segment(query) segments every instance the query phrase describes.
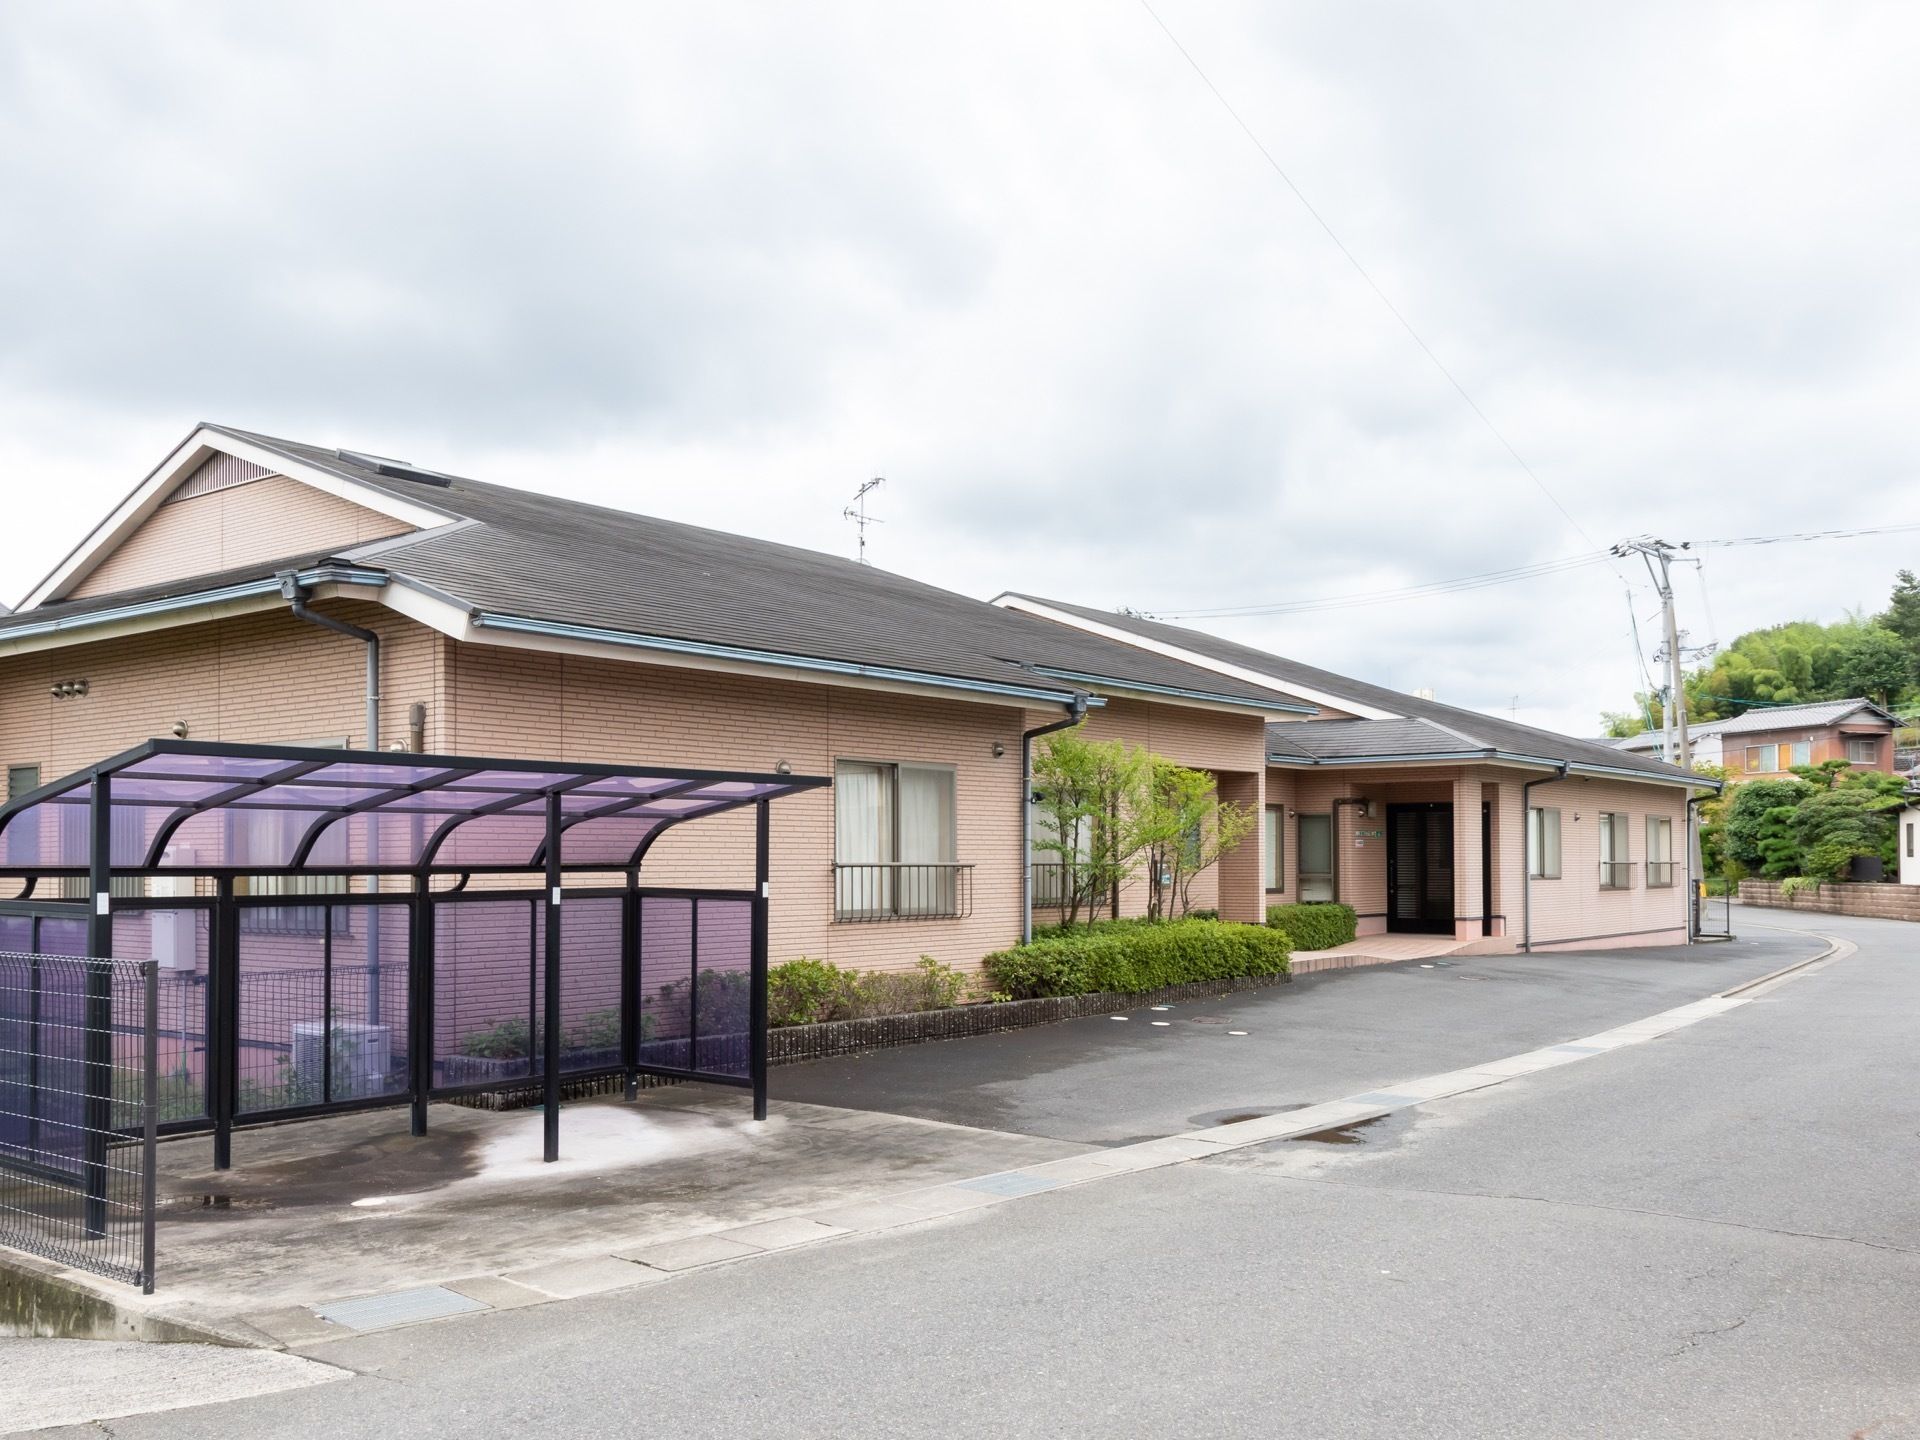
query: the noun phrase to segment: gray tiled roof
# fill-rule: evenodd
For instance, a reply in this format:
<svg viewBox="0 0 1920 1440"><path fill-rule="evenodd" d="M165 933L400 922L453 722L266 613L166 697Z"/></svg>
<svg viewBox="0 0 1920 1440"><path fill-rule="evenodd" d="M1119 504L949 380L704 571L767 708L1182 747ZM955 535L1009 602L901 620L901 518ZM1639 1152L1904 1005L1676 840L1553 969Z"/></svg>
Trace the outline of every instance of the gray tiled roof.
<svg viewBox="0 0 1920 1440"><path fill-rule="evenodd" d="M1572 737L1424 699L1354 679L1189 628L1033 596L1023 596L1040 604L1269 677L1284 690L1289 684L1392 713L1401 719L1365 721L1313 720L1268 726L1269 737L1282 730L1288 738L1308 730L1341 737L1337 743L1356 747L1369 735L1388 747L1413 746L1415 732L1406 728L1406 721L1423 721L1432 729L1425 739L1449 738L1448 753L1499 752L1642 773L1667 779L1688 773L1664 762L1622 751L1605 742ZM1390 747L1375 754L1429 753ZM1319 744L1298 738L1295 745ZM1371 732L1357 727L1381 727Z"/></svg>
<svg viewBox="0 0 1920 1440"><path fill-rule="evenodd" d="M1716 722L1721 735L1755 733L1775 730L1833 725L1866 710L1872 718L1886 721L1890 725L1896 723L1893 716L1874 703L1863 698L1850 698L1791 706L1754 708L1732 719Z"/></svg>
<svg viewBox="0 0 1920 1440"><path fill-rule="evenodd" d="M1215 697L1276 712L1298 707L1284 694L1100 637L1091 636L846 559L789 546L459 477L418 478L385 473L365 457L217 426L204 427L464 522L331 553L422 584L477 612L705 645L1032 689L1065 699L1076 689L1139 687ZM0 634L10 625L124 601L118 595L46 606L0 621ZM167 587L176 591L207 586L198 580ZM274 567L258 566L249 575L272 574Z"/></svg>

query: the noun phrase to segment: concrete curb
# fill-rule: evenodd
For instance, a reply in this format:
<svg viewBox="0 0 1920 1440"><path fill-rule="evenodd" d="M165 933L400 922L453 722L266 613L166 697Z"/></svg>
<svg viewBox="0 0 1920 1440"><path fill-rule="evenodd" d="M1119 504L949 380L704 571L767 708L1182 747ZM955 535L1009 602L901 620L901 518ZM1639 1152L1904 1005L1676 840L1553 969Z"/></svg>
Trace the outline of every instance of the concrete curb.
<svg viewBox="0 0 1920 1440"><path fill-rule="evenodd" d="M1795 927L1766 925L1762 922L1748 922L1756 926L1784 933L1807 935L1826 942L1826 948L1816 955L1718 993L1716 998L1731 999L1759 990L1830 959L1845 958L1857 952L1857 946L1846 940Z"/></svg>

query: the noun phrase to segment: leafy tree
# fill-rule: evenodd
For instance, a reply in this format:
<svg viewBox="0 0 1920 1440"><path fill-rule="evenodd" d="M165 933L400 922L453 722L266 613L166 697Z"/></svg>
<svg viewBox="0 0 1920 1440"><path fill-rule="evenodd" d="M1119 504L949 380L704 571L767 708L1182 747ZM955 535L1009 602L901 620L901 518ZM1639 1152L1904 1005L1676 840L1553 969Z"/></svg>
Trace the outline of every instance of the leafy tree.
<svg viewBox="0 0 1920 1440"><path fill-rule="evenodd" d="M1649 727L1646 719L1640 712L1610 712L1602 711L1600 718L1603 734L1610 738L1625 738L1644 733Z"/></svg>
<svg viewBox="0 0 1920 1440"><path fill-rule="evenodd" d="M1887 846L1893 827L1893 818L1877 805L1877 797L1864 787L1845 787L1815 793L1790 810L1789 826L1792 842L1798 852L1800 872L1821 881L1842 878L1855 856L1879 855Z"/></svg>
<svg viewBox="0 0 1920 1440"><path fill-rule="evenodd" d="M1836 638L1828 687L1834 699L1860 695L1886 706L1914 681L1915 672L1914 652L1893 632L1870 623L1849 627L1849 632Z"/></svg>
<svg viewBox="0 0 1920 1440"><path fill-rule="evenodd" d="M1788 820L1800 800L1812 793L1812 786L1800 779L1753 779L1734 787L1731 798L1725 801L1719 841L1722 855L1748 872L1764 870L1770 860L1780 860L1779 843L1785 834L1780 816L1769 826L1768 817L1773 811L1784 810ZM1772 856L1762 847L1770 841L1776 846Z"/></svg>
<svg viewBox="0 0 1920 1440"><path fill-rule="evenodd" d="M1257 818L1252 807L1218 800L1213 777L1154 755L1138 809L1131 818L1131 830L1147 865L1149 885L1148 918L1184 918L1191 910L1192 881L1240 843L1253 828Z"/></svg>
<svg viewBox="0 0 1920 1440"><path fill-rule="evenodd" d="M1878 625L1900 637L1915 654L1920 656L1920 583L1912 570L1902 569L1897 572L1896 582L1891 592L1889 609L1878 618Z"/></svg>
<svg viewBox="0 0 1920 1440"><path fill-rule="evenodd" d="M1122 741L1089 741L1078 728L1053 734L1037 749L1032 763L1038 814L1033 849L1057 858L1062 870L1062 920L1071 926L1085 914L1090 919L1102 898L1129 878L1139 849L1123 825L1123 818L1136 810L1149 765L1147 753Z"/></svg>

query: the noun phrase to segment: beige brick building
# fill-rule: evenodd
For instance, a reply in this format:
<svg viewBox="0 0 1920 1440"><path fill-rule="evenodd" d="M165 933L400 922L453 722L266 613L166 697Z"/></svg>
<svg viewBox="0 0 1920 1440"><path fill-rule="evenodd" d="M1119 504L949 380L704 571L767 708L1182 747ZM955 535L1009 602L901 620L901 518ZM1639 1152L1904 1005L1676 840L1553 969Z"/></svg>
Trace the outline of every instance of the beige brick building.
<svg viewBox="0 0 1920 1440"><path fill-rule="evenodd" d="M904 967L924 953L964 967L1021 935L1027 874L1027 734L1084 712L1089 734L1122 737L1214 775L1222 796L1262 810L1266 826L1199 881L1196 901L1234 919L1260 920L1269 901L1339 897L1359 909L1364 929L1423 928L1511 948L1529 927L1535 945L1653 941L1684 936L1688 777L1654 761L1448 709L1186 631L1011 596L992 606L833 557L469 481L386 459L200 426L0 626L0 757L15 795L151 737L385 748L834 776L836 785L775 808L771 959L808 955L860 967ZM740 884L744 813L666 838L645 858L646 884ZM366 635L378 638L377 701L369 707Z"/></svg>

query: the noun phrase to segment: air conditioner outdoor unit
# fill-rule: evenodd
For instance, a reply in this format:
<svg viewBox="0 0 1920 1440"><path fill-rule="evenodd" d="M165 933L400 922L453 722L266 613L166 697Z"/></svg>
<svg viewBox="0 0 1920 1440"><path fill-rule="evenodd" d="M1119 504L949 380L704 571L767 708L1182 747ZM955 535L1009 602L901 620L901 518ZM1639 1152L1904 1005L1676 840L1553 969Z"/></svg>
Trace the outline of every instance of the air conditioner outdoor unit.
<svg viewBox="0 0 1920 1440"><path fill-rule="evenodd" d="M292 1027L292 1078L304 1096L316 1102L324 1098L338 1101L379 1095L386 1093L391 1062L390 1027L352 1022L336 1022L331 1026L332 1068L330 1096L323 1092L328 1027L323 1021L296 1021Z"/></svg>
<svg viewBox="0 0 1920 1440"><path fill-rule="evenodd" d="M150 935L150 954L161 970L192 971L199 969L199 948L197 938L197 913L192 909L156 910L148 912ZM187 876L158 876L149 881L149 892L155 899L193 894L193 879ZM168 863L191 865L195 852L185 847L170 847L167 853Z"/></svg>

